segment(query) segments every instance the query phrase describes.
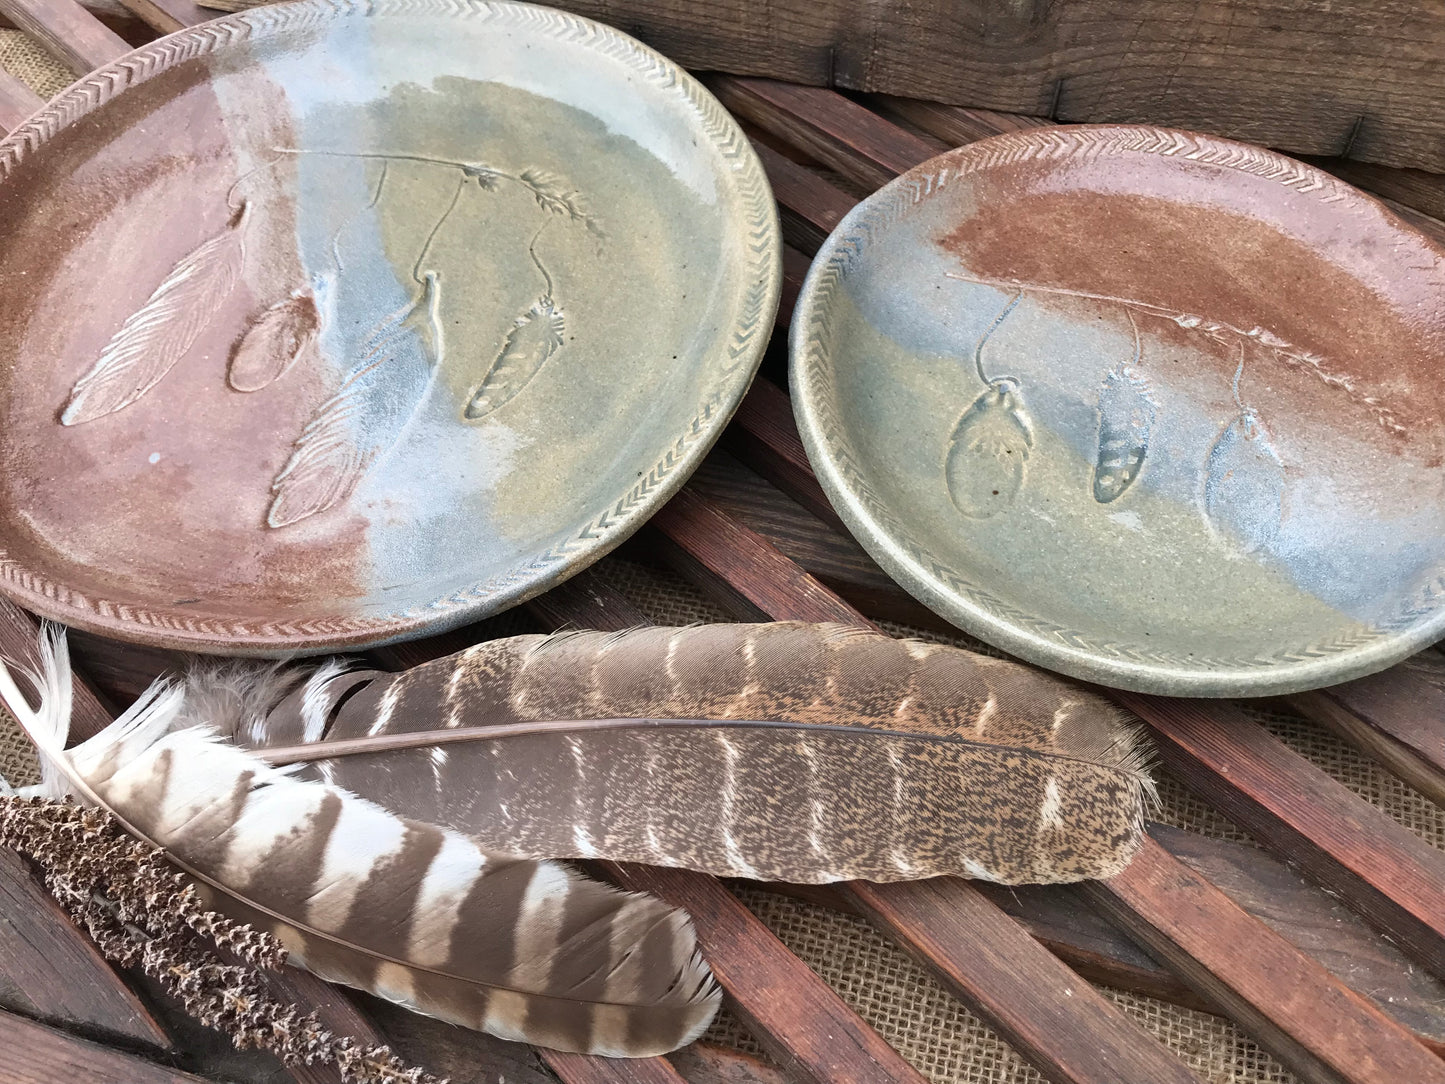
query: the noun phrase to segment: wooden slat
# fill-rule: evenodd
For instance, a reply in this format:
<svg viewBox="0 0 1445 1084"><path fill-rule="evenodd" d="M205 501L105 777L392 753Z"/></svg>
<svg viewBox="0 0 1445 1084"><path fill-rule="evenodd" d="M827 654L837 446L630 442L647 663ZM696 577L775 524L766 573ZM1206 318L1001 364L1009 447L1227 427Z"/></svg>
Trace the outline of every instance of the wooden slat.
<svg viewBox="0 0 1445 1084"><path fill-rule="evenodd" d="M945 105L932 101L885 95L868 95L865 100L867 105L885 116L895 118L910 124L951 147L959 146L1008 131L1021 131L1054 124L1047 118Z"/></svg>
<svg viewBox="0 0 1445 1084"><path fill-rule="evenodd" d="M610 1059L543 1049L538 1052L545 1064L566 1084L689 1084L666 1058Z"/></svg>
<svg viewBox="0 0 1445 1084"><path fill-rule="evenodd" d="M818 486L804 447L793 420L791 405L786 394L770 381L762 380L754 383L740 405L723 437L723 443L730 451L760 475L794 498L823 522L844 531L842 521ZM785 325L792 312L790 306L780 320ZM759 454L760 447L767 449L767 454Z"/></svg>
<svg viewBox="0 0 1445 1084"><path fill-rule="evenodd" d="M85 1081L104 1084L211 1084L202 1078L85 1040L77 1038L11 1013L0 1011L0 1035L3 1039L5 1084L80 1084Z"/></svg>
<svg viewBox="0 0 1445 1084"><path fill-rule="evenodd" d="M1173 1004L1218 1013L1218 1008L1190 988L1098 912L1073 885L1039 885L1009 886L971 881L975 889L1083 978L1090 982L1150 996ZM853 915L862 915L855 897L834 885L803 885L741 880L727 883L786 896L815 905Z"/></svg>
<svg viewBox="0 0 1445 1084"><path fill-rule="evenodd" d="M77 928L32 872L28 864L12 851L0 849L0 974L25 994L27 1012L56 1025L115 1036L130 1043L165 1049L171 1045L170 1036L148 1008L106 962L89 938Z"/></svg>
<svg viewBox="0 0 1445 1084"><path fill-rule="evenodd" d="M1445 805L1445 726L1445 674L1438 663L1423 656L1376 675L1334 687L1290 696L1287 701L1304 715L1326 725L1436 802Z"/></svg>
<svg viewBox="0 0 1445 1084"><path fill-rule="evenodd" d="M1445 1056L1445 984L1415 966L1389 942L1375 935L1353 912L1257 847L1208 837L1160 824L1151 824L1150 835L1174 857L1188 864L1252 915L1265 923L1413 1033L1418 1042ZM1178 1005L1223 1014L1221 1007L1202 992L1196 992L1100 915L1077 885L1003 886L977 882L976 888L1082 976L1090 981L1150 996ZM767 885L743 882L848 913L857 913L856 904L834 886Z"/></svg>
<svg viewBox="0 0 1445 1084"><path fill-rule="evenodd" d="M1445 976L1445 855L1368 803L1258 726L1235 705L1156 698L1116 691L1115 698L1151 724L1161 760L1173 775L1260 840L1337 894L1367 920L1394 939L1438 975Z"/></svg>
<svg viewBox="0 0 1445 1084"><path fill-rule="evenodd" d="M1127 869L1106 883L1084 886L1097 905L1202 992L1220 1004L1257 1039L1304 1080L1340 1084L1382 1084L1389 1081L1445 1082L1445 1064L1398 1024L1284 939L1252 918L1202 876L1172 856L1150 838Z"/></svg>
<svg viewBox="0 0 1445 1084"><path fill-rule="evenodd" d="M870 187L879 187L910 167L946 149L945 144L909 134L861 105L831 91L770 80L720 76L709 79L709 87L732 113L756 124L824 164Z"/></svg>
<svg viewBox="0 0 1445 1084"><path fill-rule="evenodd" d="M119 0L125 7L158 33L167 34L208 21L217 16L217 12L207 10L187 0Z"/></svg>
<svg viewBox="0 0 1445 1084"><path fill-rule="evenodd" d="M1445 6L1404 0L1302 0L1269 4L1224 0L1202 6L1191 0L1061 0L985 5L969 0L920 0L907 4L860 4L853 0L731 0L723 7L680 0L562 0L562 6L625 28L687 67L891 94L1079 122L1143 122L1213 132L1302 154L1343 155L1356 159L1445 171L1445 147L1439 103L1445 96Z"/></svg>
<svg viewBox="0 0 1445 1084"><path fill-rule="evenodd" d="M0 69L0 137L6 135L44 105L44 100L27 85L3 69Z"/></svg>
<svg viewBox="0 0 1445 1084"><path fill-rule="evenodd" d="M1257 847L1210 838L1178 828L1158 824L1150 825L1150 835L1173 856L1199 872L1243 908L1297 946L1357 992L1372 999L1378 1008L1415 1033L1417 1039L1438 1053L1445 1054L1445 983L1414 965L1393 943L1376 935L1356 914L1294 870Z"/></svg>
<svg viewBox="0 0 1445 1084"><path fill-rule="evenodd" d="M783 235L790 246L807 255L812 255L857 201L833 188L820 190L813 185L818 176L804 166L781 154L763 142L755 141L753 147L764 167L778 204ZM808 193L809 214L805 217L799 216L791 209L803 201L803 193Z"/></svg>
<svg viewBox="0 0 1445 1084"><path fill-rule="evenodd" d="M74 0L0 0L0 12L37 41L58 60L76 75L81 76L114 60L130 51L130 45L106 27Z"/></svg>

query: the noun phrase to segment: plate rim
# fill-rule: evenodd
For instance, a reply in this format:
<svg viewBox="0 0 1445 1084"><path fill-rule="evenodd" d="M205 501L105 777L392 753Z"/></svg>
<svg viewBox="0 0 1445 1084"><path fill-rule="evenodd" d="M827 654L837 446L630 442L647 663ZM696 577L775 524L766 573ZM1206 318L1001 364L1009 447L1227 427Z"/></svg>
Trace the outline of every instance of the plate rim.
<svg viewBox="0 0 1445 1084"><path fill-rule="evenodd" d="M1328 686L1377 672L1438 641L1445 632L1445 575L1433 583L1437 612L1427 620L1399 629L1345 638L1343 642L1282 649L1278 656L1247 666L1244 659L1206 661L1222 665L1187 666L1161 659L1149 662L1144 645L1114 643L1123 653L1110 654L1089 636L1026 613L993 596L911 537L903 520L872 493L860 471L838 455L842 424L830 416L826 393L826 362L819 338L827 333L825 311L829 296L864 253L873 238L960 175L1023 159L1101 151L1101 147L1204 161L1270 179L1296 192L1317 192L1325 202L1366 201L1414 232L1420 232L1379 200L1310 165L1257 146L1202 133L1144 124L1058 125L1001 134L946 151L908 170L854 206L819 248L799 294L789 338L789 379L795 418L808 458L828 499L848 529L872 558L916 599L960 629L1016 657L1067 676L1129 691L1173 696L1244 697L1287 694Z"/></svg>
<svg viewBox="0 0 1445 1084"><path fill-rule="evenodd" d="M12 557L0 541L0 593L38 614L92 632L151 646L232 655L288 656L376 646L447 631L515 606L580 572L621 544L679 489L719 437L747 391L769 341L781 291L782 245L776 204L761 163L740 126L702 83L673 61L621 31L583 16L517 0L295 0L236 12L147 43L73 83L0 141L0 190L17 167L61 132L120 94L186 62L239 45L334 20L396 16L480 17L592 48L630 67L657 92L676 94L690 107L708 148L721 159L740 204L741 273L747 285L732 328L718 338L727 345L706 360L718 373L704 384L696 414L636 484L592 512L559 543L489 579L388 614L258 620L198 616L173 605L136 606L83 594Z"/></svg>

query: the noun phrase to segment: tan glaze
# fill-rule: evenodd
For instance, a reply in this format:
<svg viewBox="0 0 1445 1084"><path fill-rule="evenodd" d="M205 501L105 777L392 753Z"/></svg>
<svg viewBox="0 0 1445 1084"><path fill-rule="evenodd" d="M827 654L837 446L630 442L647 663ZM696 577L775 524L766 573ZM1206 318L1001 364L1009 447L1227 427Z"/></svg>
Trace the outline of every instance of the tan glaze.
<svg viewBox="0 0 1445 1084"><path fill-rule="evenodd" d="M1078 677L1153 693L1239 696L1313 687L1382 669L1445 631L1445 437L1440 396L1445 344L1445 251L1371 199L1316 170L1267 151L1199 135L1136 127L1093 126L1008 134L943 155L907 173L851 213L818 256L800 299L793 339L795 406L808 453L840 515L884 568L937 612L1005 650Z"/></svg>
<svg viewBox="0 0 1445 1084"><path fill-rule="evenodd" d="M613 30L544 9L505 5L423 15L310 0L198 26L102 71L0 146L0 283L9 338L1 347L0 587L32 610L109 635L191 650L277 655L390 641L471 621L545 589L614 547L679 486L722 428L755 369L777 301L778 247L775 212L758 163L728 116L685 74ZM345 79L315 78L318 49ZM535 66L513 71L519 49Z"/></svg>

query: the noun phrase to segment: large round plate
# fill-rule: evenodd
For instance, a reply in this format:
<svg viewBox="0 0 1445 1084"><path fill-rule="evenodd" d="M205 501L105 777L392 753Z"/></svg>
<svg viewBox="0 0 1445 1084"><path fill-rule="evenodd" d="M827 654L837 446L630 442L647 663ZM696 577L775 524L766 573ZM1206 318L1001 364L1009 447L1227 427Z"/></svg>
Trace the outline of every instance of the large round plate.
<svg viewBox="0 0 1445 1084"><path fill-rule="evenodd" d="M749 383L770 330L779 284L779 239L768 185L744 136L708 92L666 59L608 27L541 7L461 0L305 1L232 16L158 41L81 81L0 145L0 394L4 472L0 477L0 586L20 603L63 621L120 637L198 650L269 654L371 644L459 625L534 595L614 548L680 485L719 433Z"/></svg>
<svg viewBox="0 0 1445 1084"><path fill-rule="evenodd" d="M847 216L815 260L793 323L793 382L799 426L820 479L845 521L879 562L929 607L988 642L1066 674L1142 691L1209 696L1277 693L1328 684L1377 670L1440 637L1445 619L1445 251L1375 201L1316 170L1268 151L1209 137L1140 127L1093 126L1004 135L937 157L893 182Z"/></svg>

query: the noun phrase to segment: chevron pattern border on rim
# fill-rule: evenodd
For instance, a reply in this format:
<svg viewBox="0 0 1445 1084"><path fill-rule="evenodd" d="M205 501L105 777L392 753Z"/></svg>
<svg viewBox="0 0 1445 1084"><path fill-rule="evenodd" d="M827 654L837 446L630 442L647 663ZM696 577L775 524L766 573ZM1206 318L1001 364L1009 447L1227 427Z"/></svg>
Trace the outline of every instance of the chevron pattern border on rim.
<svg viewBox="0 0 1445 1084"><path fill-rule="evenodd" d="M1352 187L1317 169L1268 150L1208 136L1122 125L1048 128L1000 135L946 153L890 183L877 204L862 204L839 226L825 265L817 269L806 324L800 327L803 348L793 350L794 376L813 388L826 389L828 345L834 332L828 304L876 237L960 178L979 171L1018 162L1115 153L1137 153L1186 158L1258 176L1331 204L1360 196ZM1181 669L1260 670L1292 663L1305 663L1365 647L1439 612L1445 600L1445 577L1422 587L1394 618L1342 632L1324 640L1285 647L1274 655L1184 655L1134 643L1099 639L1022 610L965 576L920 543L869 484L847 443L846 430L829 396L822 390L809 399L837 471L872 518L931 580L954 593L963 594L996 619L1014 624L1070 650L1083 651L1118 661Z"/></svg>
<svg viewBox="0 0 1445 1084"><path fill-rule="evenodd" d="M184 62L240 43L349 17L435 16L486 20L530 30L587 47L632 69L659 90L675 93L692 112L712 148L728 165L748 231L739 241L749 285L711 385L682 434L625 494L529 561L488 580L406 609L369 617L344 615L280 622L225 621L165 608L148 608L87 596L20 564L0 549L0 576L31 607L62 620L100 618L103 632L130 625L167 630L186 637L234 639L234 650L325 649L386 635L396 640L422 631L439 633L526 600L563 580L566 563L581 558L589 564L620 543L681 486L684 478L720 435L747 386L735 380L740 370L754 371L768 342L781 285L781 255L776 207L762 167L734 119L699 82L664 56L611 27L562 11L501 0L299 0L289 3L256 7L192 27L144 46L79 80L0 142L0 183L27 157L62 130L124 91ZM277 645L276 639L315 641L305 645Z"/></svg>

